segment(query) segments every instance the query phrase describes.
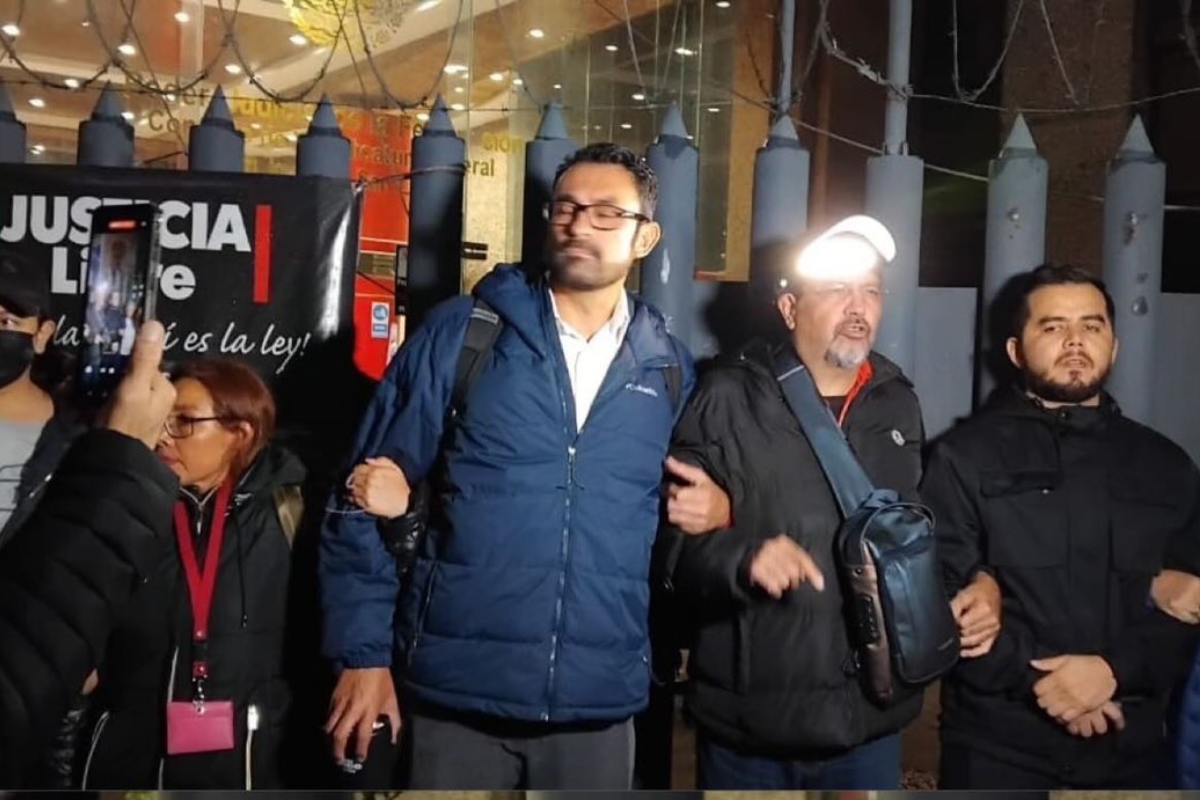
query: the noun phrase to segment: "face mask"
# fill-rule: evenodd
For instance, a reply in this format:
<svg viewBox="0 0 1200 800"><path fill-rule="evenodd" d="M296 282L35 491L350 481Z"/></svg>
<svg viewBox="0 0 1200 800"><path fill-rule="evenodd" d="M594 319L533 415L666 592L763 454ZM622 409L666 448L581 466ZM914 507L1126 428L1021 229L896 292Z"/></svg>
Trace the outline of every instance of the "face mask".
<svg viewBox="0 0 1200 800"><path fill-rule="evenodd" d="M20 331L0 331L0 388L6 387L21 377L30 366L34 358L33 334Z"/></svg>

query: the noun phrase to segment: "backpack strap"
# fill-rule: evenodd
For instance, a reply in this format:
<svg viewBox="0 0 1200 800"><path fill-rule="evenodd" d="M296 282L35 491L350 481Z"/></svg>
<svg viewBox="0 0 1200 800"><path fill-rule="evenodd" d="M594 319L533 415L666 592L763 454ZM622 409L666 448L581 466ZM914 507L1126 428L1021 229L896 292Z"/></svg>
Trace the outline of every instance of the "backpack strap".
<svg viewBox="0 0 1200 800"><path fill-rule="evenodd" d="M301 488L295 485L277 487L273 493L273 499L280 525L289 546L293 546L304 511L304 501Z"/></svg>
<svg viewBox="0 0 1200 800"><path fill-rule="evenodd" d="M678 414L682 391L682 385L683 379L681 366L678 364L673 364L663 368L663 373L671 401L673 410Z"/></svg>
<svg viewBox="0 0 1200 800"><path fill-rule="evenodd" d="M456 417L464 405L471 388L483 369L503 327L503 323L499 315L482 299L476 298L468 322L463 343L457 361L450 405L447 410L450 417Z"/></svg>

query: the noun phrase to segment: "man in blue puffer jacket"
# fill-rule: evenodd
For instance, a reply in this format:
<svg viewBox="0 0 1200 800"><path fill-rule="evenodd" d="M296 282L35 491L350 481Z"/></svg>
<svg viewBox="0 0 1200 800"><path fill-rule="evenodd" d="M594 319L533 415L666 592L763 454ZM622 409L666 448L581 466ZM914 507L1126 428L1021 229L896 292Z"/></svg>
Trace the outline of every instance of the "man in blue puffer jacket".
<svg viewBox="0 0 1200 800"><path fill-rule="evenodd" d="M380 713L400 722L391 674L394 652L403 663L405 728L413 789L627 789L632 767L632 716L646 705L650 678L648 617L650 553L658 522L663 463L678 410L671 395L687 396L693 382L690 354L669 334L660 313L623 290L629 269L656 245L661 232L653 217L658 187L643 159L616 145L592 145L574 154L559 171L548 215L546 270L500 266L474 291L504 322L498 339L451 429L444 430L457 361L475 301L458 297L436 308L395 359L359 430L353 463L384 457L398 464L403 485L431 479L430 529L398 611L396 565L380 538L376 516L344 510L329 515L322 532L321 559L325 652L341 669L328 723L337 757L365 756L372 725ZM356 754L344 750L351 733L357 738Z"/></svg>

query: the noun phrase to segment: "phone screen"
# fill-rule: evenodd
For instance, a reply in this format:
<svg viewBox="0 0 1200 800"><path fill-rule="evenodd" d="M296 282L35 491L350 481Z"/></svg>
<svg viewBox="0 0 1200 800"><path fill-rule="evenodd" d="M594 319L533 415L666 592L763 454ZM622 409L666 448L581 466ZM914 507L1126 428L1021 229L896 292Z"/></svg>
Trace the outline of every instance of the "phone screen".
<svg viewBox="0 0 1200 800"><path fill-rule="evenodd" d="M106 398L125 371L139 326L153 316L157 287L151 280L156 259L156 209L151 206L123 206L99 209L94 215L87 265L86 296L83 349L81 353L80 387L86 399L99 401Z"/></svg>

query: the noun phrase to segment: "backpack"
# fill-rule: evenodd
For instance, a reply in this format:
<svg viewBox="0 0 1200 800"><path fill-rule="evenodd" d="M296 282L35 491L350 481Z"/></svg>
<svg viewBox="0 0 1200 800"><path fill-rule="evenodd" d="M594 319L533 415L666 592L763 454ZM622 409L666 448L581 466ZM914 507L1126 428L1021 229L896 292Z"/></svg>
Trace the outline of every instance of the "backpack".
<svg viewBox="0 0 1200 800"><path fill-rule="evenodd" d="M914 691L951 670L959 656L959 634L943 586L935 546L933 513L923 505L900 501L895 491L873 487L828 408L819 397L812 377L789 347L775 357L776 375L786 400L813 449L842 512L843 522L837 534L836 555L846 595L850 637L855 646L864 690L869 698L884 708L913 695Z"/></svg>
<svg viewBox="0 0 1200 800"><path fill-rule="evenodd" d="M443 432L443 442L446 441L464 406L471 389L486 365L504 324L498 313L482 299L475 298L460 351L457 359L453 384ZM411 570L425 537L430 490L428 481L422 481L411 489L409 512L380 526L385 545L396 559L398 573L403 581ZM678 410L682 392L682 371L680 365L676 364L662 368L673 409Z"/></svg>

